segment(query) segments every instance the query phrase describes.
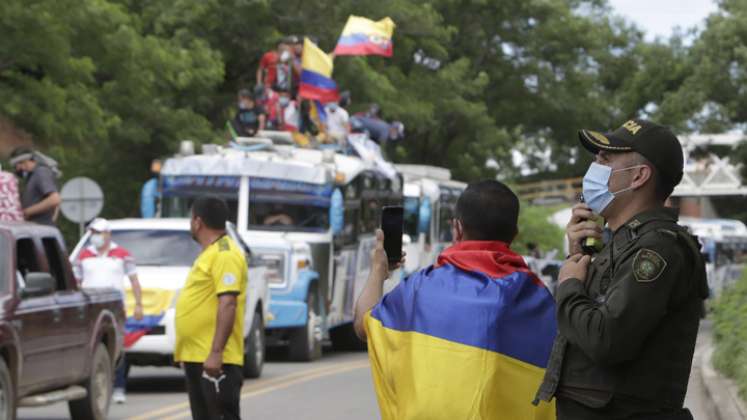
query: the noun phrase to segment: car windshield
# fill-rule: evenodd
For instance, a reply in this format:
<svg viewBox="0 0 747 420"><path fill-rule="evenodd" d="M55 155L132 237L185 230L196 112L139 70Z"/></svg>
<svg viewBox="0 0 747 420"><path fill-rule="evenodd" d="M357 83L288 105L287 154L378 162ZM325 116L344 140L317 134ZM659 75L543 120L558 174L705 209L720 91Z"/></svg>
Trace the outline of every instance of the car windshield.
<svg viewBox="0 0 747 420"><path fill-rule="evenodd" d="M130 252L138 266L191 266L201 251L200 246L193 240L189 231L183 230L113 230L112 235L113 241Z"/></svg>

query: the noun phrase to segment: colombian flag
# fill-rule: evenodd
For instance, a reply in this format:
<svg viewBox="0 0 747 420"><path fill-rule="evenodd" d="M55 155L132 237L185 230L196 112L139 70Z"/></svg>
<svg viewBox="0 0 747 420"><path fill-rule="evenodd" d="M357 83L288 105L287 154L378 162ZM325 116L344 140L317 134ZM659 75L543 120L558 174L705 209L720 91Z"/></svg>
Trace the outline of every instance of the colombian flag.
<svg viewBox="0 0 747 420"><path fill-rule="evenodd" d="M342 34L334 51L335 55L379 55L391 57L393 52L392 41L391 40L395 26L394 22L388 17L378 21L373 21L366 18L354 16L350 16L343 30Z"/></svg>
<svg viewBox="0 0 747 420"><path fill-rule="evenodd" d="M304 98L321 101L322 103L335 102L339 99L338 94L337 86L335 82L332 78L333 62L332 58L307 38L305 38L302 59L302 70L299 91L299 95Z"/></svg>
<svg viewBox="0 0 747 420"><path fill-rule="evenodd" d="M451 247L439 256L437 264L415 273L403 281L366 315L365 326L367 331L369 354L381 415L383 420L446 419L463 419L548 420L556 418L554 404L542 403L536 407L531 403L543 377L556 333L555 308L553 298L536 276L530 272L522 258L511 251L506 244L497 242L467 241Z"/></svg>
<svg viewBox="0 0 747 420"><path fill-rule="evenodd" d="M144 288L142 291L142 298L144 317L140 320L135 319L133 312L135 305L135 299L131 289L126 289L125 304L127 311L127 317L125 325L124 348L131 348L137 341L153 329L159 326L167 310L171 305L174 299L175 291L163 289L148 289Z"/></svg>

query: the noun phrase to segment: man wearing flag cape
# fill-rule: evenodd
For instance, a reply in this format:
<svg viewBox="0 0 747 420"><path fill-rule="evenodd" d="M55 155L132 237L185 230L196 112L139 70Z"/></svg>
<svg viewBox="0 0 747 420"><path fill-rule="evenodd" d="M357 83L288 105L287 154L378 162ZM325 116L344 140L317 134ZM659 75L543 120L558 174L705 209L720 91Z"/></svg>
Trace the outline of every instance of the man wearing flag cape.
<svg viewBox="0 0 747 420"><path fill-rule="evenodd" d="M436 264L413 274L399 283L395 289L382 298L382 289L390 269L383 246L383 232L377 231L377 245L372 254L372 268L366 285L356 305L355 330L367 343L382 420L494 419L519 420L555 419L554 403L543 403L536 407L531 404L536 389L542 380L556 333L555 307L552 297L541 281L529 270L522 257L512 251L509 246L517 233L519 200L510 189L498 181L488 180L470 184L458 200L452 227L454 245L439 256Z"/></svg>

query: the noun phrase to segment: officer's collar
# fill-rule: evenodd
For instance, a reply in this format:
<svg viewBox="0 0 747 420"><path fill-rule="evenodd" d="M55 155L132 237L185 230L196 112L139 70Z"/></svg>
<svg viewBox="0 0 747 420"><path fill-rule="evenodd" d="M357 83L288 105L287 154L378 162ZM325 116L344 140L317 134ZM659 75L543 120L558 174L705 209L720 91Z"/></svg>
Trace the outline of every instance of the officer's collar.
<svg viewBox="0 0 747 420"><path fill-rule="evenodd" d="M676 223L678 219L678 209L664 206L642 212L628 220L623 226L614 233L613 238L614 249L613 250L616 254L624 250L637 236L636 231L642 226L652 221L661 220L671 221Z"/></svg>
<svg viewBox="0 0 747 420"><path fill-rule="evenodd" d="M660 207L642 212L628 220L624 225L625 228L636 230L641 226L651 221L658 220L664 220L676 222L678 221L679 213L678 209L669 207L664 207Z"/></svg>

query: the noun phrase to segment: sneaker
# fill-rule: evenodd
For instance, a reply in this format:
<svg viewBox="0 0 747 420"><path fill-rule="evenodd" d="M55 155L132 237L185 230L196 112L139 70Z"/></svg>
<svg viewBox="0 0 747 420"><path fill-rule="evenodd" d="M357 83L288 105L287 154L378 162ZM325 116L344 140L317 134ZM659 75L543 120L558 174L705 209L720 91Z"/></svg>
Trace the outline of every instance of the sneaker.
<svg viewBox="0 0 747 420"><path fill-rule="evenodd" d="M114 403L119 404L124 404L126 401L126 397L125 390L120 388L115 388L112 395L112 399Z"/></svg>

